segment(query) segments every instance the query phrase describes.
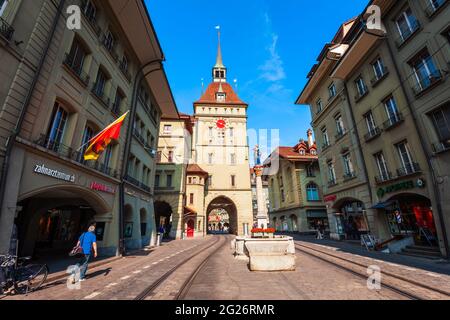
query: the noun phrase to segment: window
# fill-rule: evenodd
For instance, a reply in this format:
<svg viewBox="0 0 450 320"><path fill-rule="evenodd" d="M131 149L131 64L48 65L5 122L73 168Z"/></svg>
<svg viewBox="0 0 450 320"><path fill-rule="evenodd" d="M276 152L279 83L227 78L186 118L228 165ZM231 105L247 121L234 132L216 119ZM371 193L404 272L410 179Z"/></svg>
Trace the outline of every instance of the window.
<svg viewBox="0 0 450 320"><path fill-rule="evenodd" d="M66 63L79 77L82 73L83 67L86 55L87 55L86 51L83 46L77 38L75 38L73 42L69 53L66 59Z"/></svg>
<svg viewBox="0 0 450 320"><path fill-rule="evenodd" d="M345 176L348 177L353 177L354 175L354 170L350 155L349 153L344 155L343 154L344 172Z"/></svg>
<svg viewBox="0 0 450 320"><path fill-rule="evenodd" d="M89 145L89 141L94 137L94 131L90 126L86 126L83 132L82 142L82 146L78 155L78 157L77 161L83 163L85 162L83 156L85 152Z"/></svg>
<svg viewBox="0 0 450 320"><path fill-rule="evenodd" d="M373 115L371 111L364 116L368 130L369 135L372 136L376 135L378 130L377 129Z"/></svg>
<svg viewBox="0 0 450 320"><path fill-rule="evenodd" d="M120 114L121 110L122 101L124 100L124 96L119 89L117 89L114 103L112 111L117 115Z"/></svg>
<svg viewBox="0 0 450 320"><path fill-rule="evenodd" d="M315 171L313 166L311 165L310 165L306 167L307 177L315 177Z"/></svg>
<svg viewBox="0 0 450 320"><path fill-rule="evenodd" d="M403 142L396 145L399 156L402 166L402 170L400 170L406 174L410 174L415 172L414 169L414 165L412 159L407 142Z"/></svg>
<svg viewBox="0 0 450 320"><path fill-rule="evenodd" d="M303 156L303 154L304 156L306 152L305 149L300 149L299 152L299 154Z"/></svg>
<svg viewBox="0 0 450 320"><path fill-rule="evenodd" d="M328 129L324 128L322 130L322 137L323 143L323 147L328 147L330 145L327 130Z"/></svg>
<svg viewBox="0 0 450 320"><path fill-rule="evenodd" d="M172 187L172 176L173 178L172 174L167 174L166 179L166 186L168 187Z"/></svg>
<svg viewBox="0 0 450 320"><path fill-rule="evenodd" d="M425 50L417 56L409 62L409 63L413 70L417 84L414 92L419 93L429 87L434 83L441 78L440 71L436 67L431 57L428 52L428 50Z"/></svg>
<svg viewBox="0 0 450 320"><path fill-rule="evenodd" d="M207 185L210 186L212 185L212 180L213 176L211 175L209 175L208 178Z"/></svg>
<svg viewBox="0 0 450 320"><path fill-rule="evenodd" d="M328 178L329 184L336 184L336 179L335 170L333 162L328 162L327 167L328 165Z"/></svg>
<svg viewBox="0 0 450 320"><path fill-rule="evenodd" d="M192 193L190 193L189 198L189 202L192 206L194 203L194 194Z"/></svg>
<svg viewBox="0 0 450 320"><path fill-rule="evenodd" d="M384 102L385 108L388 118L389 125L392 125L396 123L400 120L400 116L395 99L392 96L389 98Z"/></svg>
<svg viewBox="0 0 450 320"><path fill-rule="evenodd" d="M337 94L336 87L334 83L332 83L328 88L329 96L329 100L330 100L336 96Z"/></svg>
<svg viewBox="0 0 450 320"><path fill-rule="evenodd" d="M166 125L168 124L164 125L163 130L163 134L171 134L172 130L172 126L170 125Z"/></svg>
<svg viewBox="0 0 450 320"><path fill-rule="evenodd" d="M220 144L224 144L225 142L225 131L221 130L219 130L217 134L218 134L218 143Z"/></svg>
<svg viewBox="0 0 450 320"><path fill-rule="evenodd" d="M95 6L92 2L91 0L87 0L85 3L85 5L83 8L83 12L86 17L90 22L94 22L96 18L97 10Z"/></svg>
<svg viewBox="0 0 450 320"><path fill-rule="evenodd" d="M161 175L157 174L155 176L155 187L159 187L160 185L160 176Z"/></svg>
<svg viewBox="0 0 450 320"><path fill-rule="evenodd" d="M431 113L431 116L439 139L439 143L441 144L440 148L438 147L437 149L446 149L450 148L450 104L441 107Z"/></svg>
<svg viewBox="0 0 450 320"><path fill-rule="evenodd" d="M213 163L213 153L209 153L208 156L208 164L212 165Z"/></svg>
<svg viewBox="0 0 450 320"><path fill-rule="evenodd" d="M236 163L236 157L235 153L231 153L233 154L230 154L230 161L231 165L235 165Z"/></svg>
<svg viewBox="0 0 450 320"><path fill-rule="evenodd" d="M56 151L58 150L60 144L62 143L66 126L68 117L68 113L60 104L56 102L54 108L47 136L48 136L48 141L46 147Z"/></svg>
<svg viewBox="0 0 450 320"><path fill-rule="evenodd" d="M159 164L161 162L162 152L163 151L157 151L157 158L156 160Z"/></svg>
<svg viewBox="0 0 450 320"><path fill-rule="evenodd" d="M115 43L115 38L113 34L108 30L104 36L104 41L103 43L106 48L108 51L112 51L114 49Z"/></svg>
<svg viewBox="0 0 450 320"><path fill-rule="evenodd" d="M94 87L94 93L99 97L103 97L104 93L105 85L106 85L107 77L104 71L100 68L99 69L97 75L96 81Z"/></svg>
<svg viewBox="0 0 450 320"><path fill-rule="evenodd" d="M321 112L323 109L323 104L321 99L318 99L316 103L317 110L317 114Z"/></svg>
<svg viewBox="0 0 450 320"><path fill-rule="evenodd" d="M169 152L168 150L168 162L172 163L173 161L173 157L174 153L171 149Z"/></svg>
<svg viewBox="0 0 450 320"><path fill-rule="evenodd" d="M230 127L232 128L229 128L229 134L230 138L233 138L234 136L234 128Z"/></svg>
<svg viewBox="0 0 450 320"><path fill-rule="evenodd" d="M125 55L121 57L123 58L122 59L120 63L120 68L123 72L127 72L128 70L128 59Z"/></svg>
<svg viewBox="0 0 450 320"><path fill-rule="evenodd" d="M216 96L216 101L219 102L225 102L226 94L224 93L217 93Z"/></svg>
<svg viewBox="0 0 450 320"><path fill-rule="evenodd" d="M377 81L381 79L385 74L386 70L383 62L381 58L378 58L372 65L375 76L375 81Z"/></svg>
<svg viewBox="0 0 450 320"><path fill-rule="evenodd" d="M390 176L390 175L387 168L387 164L384 156L382 152L380 152L374 155L374 157L376 162L380 177L380 181L384 181L389 180Z"/></svg>
<svg viewBox="0 0 450 320"><path fill-rule="evenodd" d="M403 42L409 38L418 28L419 24L416 18L413 14L410 8L408 8L408 9L401 13L398 17L396 21L397 28L402 40L401 42Z"/></svg>
<svg viewBox="0 0 450 320"><path fill-rule="evenodd" d="M280 189L281 201L284 202L285 202L285 196L284 189Z"/></svg>
<svg viewBox="0 0 450 320"><path fill-rule="evenodd" d="M337 115L339 116L336 116L335 120L337 132L338 137L339 136L341 136L345 134L345 129L343 119L341 115Z"/></svg>
<svg viewBox="0 0 450 320"><path fill-rule="evenodd" d="M0 17L1 17L6 8L8 4L8 1L6 0L0 0Z"/></svg>
<svg viewBox="0 0 450 320"><path fill-rule="evenodd" d="M429 3L427 9L426 7L426 12L428 15L429 16L433 15L446 1L447 0L428 0Z"/></svg>
<svg viewBox="0 0 450 320"><path fill-rule="evenodd" d="M236 181L235 180L236 176L235 175L231 175L231 186L234 187L236 186Z"/></svg>
<svg viewBox="0 0 450 320"><path fill-rule="evenodd" d="M213 127L209 127L208 130L208 134L210 139L214 138L213 137Z"/></svg>
<svg viewBox="0 0 450 320"><path fill-rule="evenodd" d="M447 28L442 34L447 40L450 44L450 28Z"/></svg>
<svg viewBox="0 0 450 320"><path fill-rule="evenodd" d="M362 77L358 77L356 81L355 82L356 87L358 92L358 94L357 98L364 96L367 92L367 87Z"/></svg>
<svg viewBox="0 0 450 320"><path fill-rule="evenodd" d="M311 182L306 186L307 196L307 200L310 201L318 201L320 200L319 196L319 192L318 187L315 183Z"/></svg>

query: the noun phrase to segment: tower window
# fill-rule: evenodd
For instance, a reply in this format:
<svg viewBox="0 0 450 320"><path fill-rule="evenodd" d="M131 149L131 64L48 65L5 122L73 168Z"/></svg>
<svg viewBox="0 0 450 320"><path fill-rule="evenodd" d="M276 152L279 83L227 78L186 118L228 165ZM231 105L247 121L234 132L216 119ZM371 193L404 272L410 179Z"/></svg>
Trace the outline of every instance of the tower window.
<svg viewBox="0 0 450 320"><path fill-rule="evenodd" d="M225 102L226 94L224 93L218 93L217 92L216 97L217 102Z"/></svg>

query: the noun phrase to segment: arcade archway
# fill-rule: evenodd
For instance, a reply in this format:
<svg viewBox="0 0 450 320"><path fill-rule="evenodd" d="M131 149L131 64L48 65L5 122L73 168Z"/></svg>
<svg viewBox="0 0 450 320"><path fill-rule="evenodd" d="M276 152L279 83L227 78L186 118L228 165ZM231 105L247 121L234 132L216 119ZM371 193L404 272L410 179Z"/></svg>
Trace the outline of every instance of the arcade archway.
<svg viewBox="0 0 450 320"><path fill-rule="evenodd" d="M236 236L238 232L237 211L236 206L232 200L224 196L221 196L216 198L210 202L207 208L207 226L208 234L236 234Z"/></svg>
<svg viewBox="0 0 450 320"><path fill-rule="evenodd" d="M166 226L170 223L171 219L171 216L173 212L172 207L167 202L163 201L155 201L154 204L155 215L155 219L156 227L158 228L161 226Z"/></svg>

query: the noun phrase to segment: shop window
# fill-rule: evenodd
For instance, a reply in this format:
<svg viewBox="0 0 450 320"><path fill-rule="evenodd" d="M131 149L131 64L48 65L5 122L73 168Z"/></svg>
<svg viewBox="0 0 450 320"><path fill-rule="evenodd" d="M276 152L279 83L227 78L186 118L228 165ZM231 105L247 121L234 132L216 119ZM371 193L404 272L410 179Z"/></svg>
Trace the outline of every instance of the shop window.
<svg viewBox="0 0 450 320"><path fill-rule="evenodd" d="M69 115L65 108L60 104L56 101L53 111L49 129L47 135L47 142L46 147L54 151L58 151L63 141L65 131Z"/></svg>

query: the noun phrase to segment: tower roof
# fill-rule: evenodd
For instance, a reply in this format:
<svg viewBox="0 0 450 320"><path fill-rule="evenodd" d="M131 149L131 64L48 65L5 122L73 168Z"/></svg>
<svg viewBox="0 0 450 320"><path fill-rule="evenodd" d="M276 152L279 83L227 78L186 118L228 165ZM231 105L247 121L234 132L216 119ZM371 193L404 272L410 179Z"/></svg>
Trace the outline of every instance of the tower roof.
<svg viewBox="0 0 450 320"><path fill-rule="evenodd" d="M224 64L223 63L222 55L221 51L220 34L220 30L218 33L218 50L216 59L216 63L214 67L215 68L225 68Z"/></svg>
<svg viewBox="0 0 450 320"><path fill-rule="evenodd" d="M214 82L210 83L205 92L199 100L194 103L196 104L201 103L216 104L218 103L216 99L216 93L220 92L225 93L225 101L220 103L232 104L247 105L246 103L241 100L235 92L230 84L225 82ZM220 90L221 87L221 91Z"/></svg>

